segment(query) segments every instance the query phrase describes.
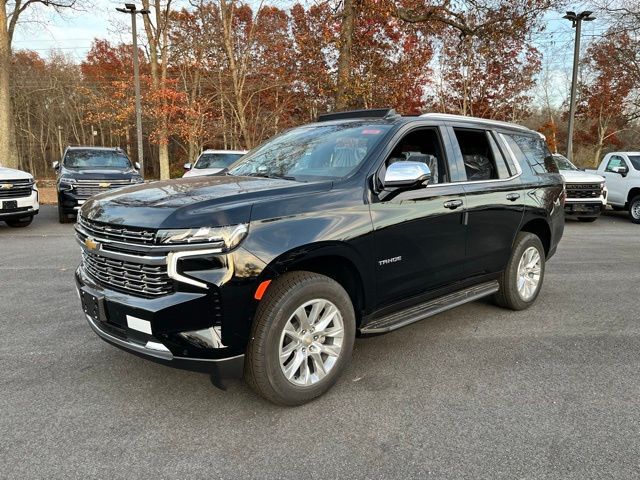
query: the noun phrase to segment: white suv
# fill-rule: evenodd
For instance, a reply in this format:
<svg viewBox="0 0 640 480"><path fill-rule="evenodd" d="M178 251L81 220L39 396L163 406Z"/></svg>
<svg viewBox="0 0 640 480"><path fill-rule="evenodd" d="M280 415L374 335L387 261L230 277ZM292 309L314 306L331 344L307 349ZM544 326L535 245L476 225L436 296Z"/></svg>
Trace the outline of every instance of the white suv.
<svg viewBox="0 0 640 480"><path fill-rule="evenodd" d="M39 210L39 201L38 192L33 177L28 173L18 170L0 167L0 221L4 221L9 227L26 227L32 222L34 215L38 214Z"/></svg>

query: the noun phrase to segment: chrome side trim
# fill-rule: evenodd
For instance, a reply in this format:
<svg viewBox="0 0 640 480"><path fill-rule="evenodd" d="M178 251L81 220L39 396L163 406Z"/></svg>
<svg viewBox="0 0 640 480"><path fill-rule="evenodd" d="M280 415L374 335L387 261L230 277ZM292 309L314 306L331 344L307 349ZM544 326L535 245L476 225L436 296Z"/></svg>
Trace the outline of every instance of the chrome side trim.
<svg viewBox="0 0 640 480"><path fill-rule="evenodd" d="M104 340L129 350L165 360L173 360L173 354L162 344L154 342L148 342L145 346L118 338L101 329L89 315L86 315L87 320L93 331Z"/></svg>
<svg viewBox="0 0 640 480"><path fill-rule="evenodd" d="M219 248L215 249L206 249L190 251L178 251L170 252L166 257L168 276L177 281L195 286L201 288L208 289L208 287L205 283L185 276L179 273L177 269L177 264L180 259L195 256L197 256L222 253L222 249Z"/></svg>

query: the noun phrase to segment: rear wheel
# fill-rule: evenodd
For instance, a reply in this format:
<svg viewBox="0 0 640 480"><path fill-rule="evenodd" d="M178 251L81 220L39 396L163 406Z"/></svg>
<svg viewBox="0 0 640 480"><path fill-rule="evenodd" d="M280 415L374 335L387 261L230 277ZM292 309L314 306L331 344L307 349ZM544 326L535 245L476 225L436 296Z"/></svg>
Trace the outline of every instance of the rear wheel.
<svg viewBox="0 0 640 480"><path fill-rule="evenodd" d="M629 212L631 219L632 223L640 224L640 194L632 199L629 203Z"/></svg>
<svg viewBox="0 0 640 480"><path fill-rule="evenodd" d="M496 301L500 306L514 310L523 310L532 305L537 298L543 282L545 267L545 252L539 237L531 233L521 231L516 237L511 256L506 268L501 274L499 280L500 288L495 297Z"/></svg>
<svg viewBox="0 0 640 480"><path fill-rule="evenodd" d="M33 216L27 216L29 217L24 217L16 219L8 220L5 221L8 226L14 228L21 228L29 226L32 222L33 220Z"/></svg>
<svg viewBox="0 0 640 480"><path fill-rule="evenodd" d="M348 363L352 352L355 335L355 314L349 295L340 285L329 277L309 272L286 273L272 284L258 307L245 360L245 379L252 388L268 400L281 405L301 405L325 393L337 380Z"/></svg>
<svg viewBox="0 0 640 480"><path fill-rule="evenodd" d="M598 217L578 217L578 220L581 222L589 223L594 222L596 221Z"/></svg>

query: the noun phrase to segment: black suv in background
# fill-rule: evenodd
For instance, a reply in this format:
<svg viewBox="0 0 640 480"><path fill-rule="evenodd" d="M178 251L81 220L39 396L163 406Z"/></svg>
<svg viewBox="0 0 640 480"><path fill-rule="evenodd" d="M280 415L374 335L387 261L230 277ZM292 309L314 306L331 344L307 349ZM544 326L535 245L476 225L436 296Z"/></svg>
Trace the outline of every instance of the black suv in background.
<svg viewBox="0 0 640 480"><path fill-rule="evenodd" d="M459 305L491 295L499 305L515 310L525 309L535 301L543 281L546 261L553 255L564 230L564 185L542 136L518 125L480 119L436 114L405 118L385 109L323 115L318 123L296 127L264 143L219 175L150 183L96 196L83 204L76 228L77 240L82 246L82 261L76 273L77 286L89 325L102 339L134 354L169 365L210 373L214 381L243 374L254 390L275 403L293 405L309 401L330 389L348 363L356 336L388 332Z"/></svg>
<svg viewBox="0 0 640 480"><path fill-rule="evenodd" d="M142 183L143 179L139 173L139 163L133 165L125 153L119 148L95 147L67 147L61 161L52 163L57 175L58 214L60 223L66 223L73 220L82 204L93 195L132 184Z"/></svg>

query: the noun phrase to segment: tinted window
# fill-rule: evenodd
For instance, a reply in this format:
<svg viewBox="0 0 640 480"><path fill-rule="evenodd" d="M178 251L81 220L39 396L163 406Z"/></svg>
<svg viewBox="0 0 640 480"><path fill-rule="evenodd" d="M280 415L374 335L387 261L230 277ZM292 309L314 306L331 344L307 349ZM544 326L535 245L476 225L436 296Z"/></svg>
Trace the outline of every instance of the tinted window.
<svg viewBox="0 0 640 480"><path fill-rule="evenodd" d="M622 157L615 155L613 155L610 159L605 170L607 172L613 172L613 168L620 167L627 167L626 163Z"/></svg>
<svg viewBox="0 0 640 480"><path fill-rule="evenodd" d="M290 130L268 141L239 160L228 172L232 175L239 175L289 178L297 180L339 179L348 176L358 168L368 153L379 144L381 140L390 129L390 125L367 122L350 122L347 123L305 126Z"/></svg>
<svg viewBox="0 0 640 480"><path fill-rule="evenodd" d="M218 168L222 169L227 167L242 157L243 154L233 153L203 153L198 159L194 167L196 169L201 169Z"/></svg>
<svg viewBox="0 0 640 480"><path fill-rule="evenodd" d="M112 150L73 149L66 152L63 163L65 167L79 169L89 168L110 169L122 169L131 167L131 163L125 154L121 152Z"/></svg>
<svg viewBox="0 0 640 480"><path fill-rule="evenodd" d="M535 173L541 174L548 173L558 173L559 170L544 140L537 136L513 134L503 134L504 137L518 159L519 160L525 159Z"/></svg>
<svg viewBox="0 0 640 480"><path fill-rule="evenodd" d="M414 161L426 163L431 172L430 184L445 183L449 181L448 166L445 159L441 145L440 137L436 129L430 128L422 128L413 131L404 136L401 140L395 147L387 159L386 166L401 161Z"/></svg>
<svg viewBox="0 0 640 480"><path fill-rule="evenodd" d="M640 156L636 155L629 155L628 157L632 164L635 170L640 170Z"/></svg>
<svg viewBox="0 0 640 480"><path fill-rule="evenodd" d="M490 180L500 178L493 149L490 143L486 131L454 128L454 132L462 154L467 178L468 181Z"/></svg>

